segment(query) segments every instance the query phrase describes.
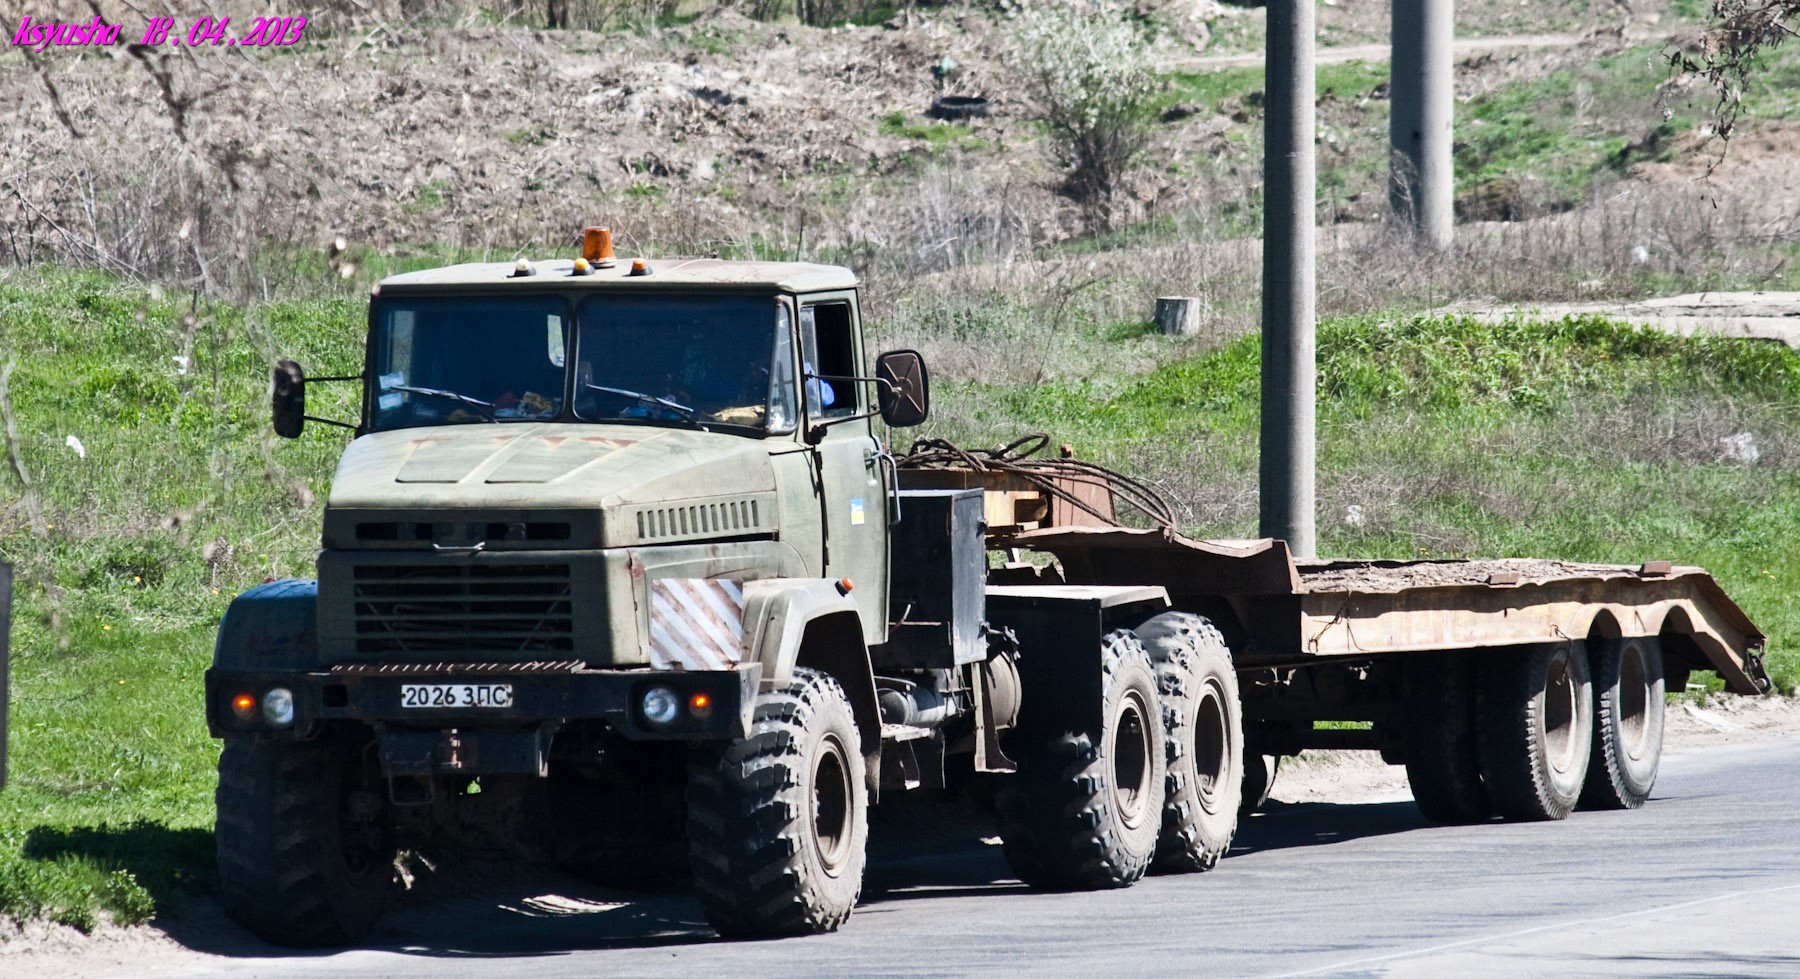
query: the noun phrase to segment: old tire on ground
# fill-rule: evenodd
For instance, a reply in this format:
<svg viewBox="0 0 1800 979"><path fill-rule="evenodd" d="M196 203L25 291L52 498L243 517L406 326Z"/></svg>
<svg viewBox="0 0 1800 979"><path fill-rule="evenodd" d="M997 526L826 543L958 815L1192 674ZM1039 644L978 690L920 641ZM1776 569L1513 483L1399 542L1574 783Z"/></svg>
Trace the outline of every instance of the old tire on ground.
<svg viewBox="0 0 1800 979"><path fill-rule="evenodd" d="M828 674L798 667L786 687L758 695L750 737L719 751L692 753L687 794L689 850L694 885L707 919L722 936L747 938L830 932L849 917L860 893L867 845L867 791L860 738L849 703L840 685Z"/></svg>
<svg viewBox="0 0 1800 979"><path fill-rule="evenodd" d="M377 923L394 877L396 849L387 796L372 742L366 738L333 737L304 742L284 742L246 735L227 736L220 759L215 838L223 906L232 918L268 943L292 947L344 946L364 938Z"/></svg>
<svg viewBox="0 0 1800 979"><path fill-rule="evenodd" d="M1510 820L1563 819L1574 808L1585 780L1592 739L1592 693L1584 642L1559 642L1482 655L1479 736L1483 776L1496 810Z"/></svg>
<svg viewBox="0 0 1800 979"><path fill-rule="evenodd" d="M1154 866L1162 871L1185 872L1210 870L1230 847L1237 826L1246 775L1243 729L1236 674L1222 636L1207 618L1182 612L1166 612L1145 622L1136 631L1155 665L1163 707L1167 773L1163 819Z"/></svg>
<svg viewBox="0 0 1800 979"><path fill-rule="evenodd" d="M1241 797L1238 810L1240 817L1254 814L1267 803L1278 775L1282 756L1268 755L1246 751L1244 758Z"/></svg>
<svg viewBox="0 0 1800 979"><path fill-rule="evenodd" d="M1647 800L1658 773L1663 738L1665 687L1660 641L1654 637L1605 640L1591 655L1595 710L1592 748L1586 780L1580 799L1582 809L1627 809L1640 807Z"/></svg>
<svg viewBox="0 0 1800 979"><path fill-rule="evenodd" d="M1004 855L1021 881L1036 888L1068 890L1125 887L1142 877L1156 853L1165 788L1166 767L1162 717L1154 669L1135 633L1122 629L1109 632L1102 640L1099 665L1102 672L1101 731L1068 732L1023 749L1019 771L1011 776L995 801Z"/></svg>
<svg viewBox="0 0 1800 979"><path fill-rule="evenodd" d="M1470 653L1445 651L1411 657L1404 665L1401 733L1406 772L1416 804L1427 819L1437 823L1464 824L1489 819L1495 811L1482 777L1476 717L1476 661Z"/></svg>

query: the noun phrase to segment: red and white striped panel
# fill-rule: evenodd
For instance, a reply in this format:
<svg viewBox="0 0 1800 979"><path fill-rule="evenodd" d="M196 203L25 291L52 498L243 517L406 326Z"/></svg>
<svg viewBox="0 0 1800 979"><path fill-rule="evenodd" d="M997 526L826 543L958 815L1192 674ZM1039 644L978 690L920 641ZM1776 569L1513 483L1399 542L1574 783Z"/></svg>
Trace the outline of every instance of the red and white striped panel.
<svg viewBox="0 0 1800 979"><path fill-rule="evenodd" d="M651 662L654 668L666 670L726 670L741 660L744 600L742 582L732 579L654 579L651 584Z"/></svg>

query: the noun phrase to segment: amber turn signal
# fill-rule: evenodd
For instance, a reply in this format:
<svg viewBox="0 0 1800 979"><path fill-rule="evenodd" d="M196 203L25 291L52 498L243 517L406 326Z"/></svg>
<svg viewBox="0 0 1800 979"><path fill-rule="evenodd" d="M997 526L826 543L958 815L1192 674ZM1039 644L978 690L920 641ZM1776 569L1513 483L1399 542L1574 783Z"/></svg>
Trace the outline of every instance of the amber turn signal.
<svg viewBox="0 0 1800 979"><path fill-rule="evenodd" d="M235 695L231 701L231 708L238 718L246 721L252 719L256 711L257 705L257 699L251 694L246 692Z"/></svg>
<svg viewBox="0 0 1800 979"><path fill-rule="evenodd" d="M691 716L702 719L708 717L713 709L714 701L710 694L703 692L696 692L689 697L688 704L688 709Z"/></svg>

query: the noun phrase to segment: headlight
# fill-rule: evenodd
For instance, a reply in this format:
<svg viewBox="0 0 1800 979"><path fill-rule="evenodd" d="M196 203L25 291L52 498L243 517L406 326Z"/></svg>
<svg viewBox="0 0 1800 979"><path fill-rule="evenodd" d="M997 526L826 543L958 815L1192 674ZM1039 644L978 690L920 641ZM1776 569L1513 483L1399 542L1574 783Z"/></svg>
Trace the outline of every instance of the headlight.
<svg viewBox="0 0 1800 979"><path fill-rule="evenodd" d="M673 723L677 718L682 701L672 689L662 686L654 686L643 694L641 705L643 716L650 724L661 727Z"/></svg>
<svg viewBox="0 0 1800 979"><path fill-rule="evenodd" d="M269 690L264 696L262 702L263 718L271 725L277 727L286 727L292 725L295 719L295 708L293 696L290 690L284 687L276 687Z"/></svg>

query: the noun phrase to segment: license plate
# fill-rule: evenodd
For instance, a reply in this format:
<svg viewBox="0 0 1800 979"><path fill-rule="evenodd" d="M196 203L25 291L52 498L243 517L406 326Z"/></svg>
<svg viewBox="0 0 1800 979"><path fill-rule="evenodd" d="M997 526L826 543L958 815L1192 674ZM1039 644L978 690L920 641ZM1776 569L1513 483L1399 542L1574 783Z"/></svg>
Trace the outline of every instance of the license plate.
<svg viewBox="0 0 1800 979"><path fill-rule="evenodd" d="M513 706L513 688L511 684L406 684L401 686L401 708L508 708Z"/></svg>

